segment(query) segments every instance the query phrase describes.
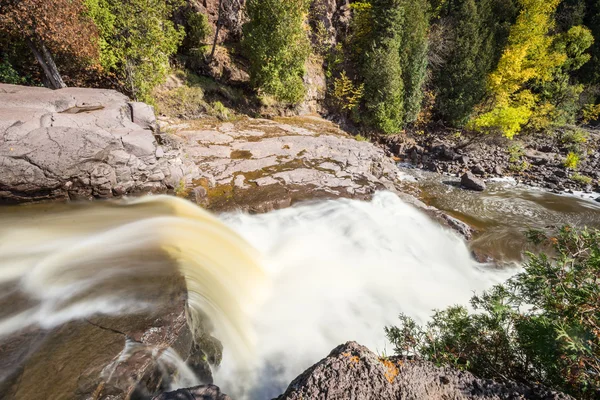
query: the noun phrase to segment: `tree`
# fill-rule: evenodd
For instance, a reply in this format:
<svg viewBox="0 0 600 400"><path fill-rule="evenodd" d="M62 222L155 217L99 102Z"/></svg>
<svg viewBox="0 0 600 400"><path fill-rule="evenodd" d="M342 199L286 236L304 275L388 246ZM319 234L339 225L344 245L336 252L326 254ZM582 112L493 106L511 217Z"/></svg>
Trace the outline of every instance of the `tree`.
<svg viewBox="0 0 600 400"><path fill-rule="evenodd" d="M522 9L515 23L511 28L507 46L504 50L495 71L489 76L488 85L488 90L491 95L486 111L470 121L469 128L480 131L498 131L510 138L519 133L524 125L528 123L533 114L538 99L536 95L525 85L534 80L544 83L552 79L556 68L562 65L566 60L566 55L556 51L552 48L553 38L550 33L554 26L553 14L561 0L520 0Z"/></svg>
<svg viewBox="0 0 600 400"><path fill-rule="evenodd" d="M364 81L364 105L367 122L373 127L387 134L396 133L402 129L404 122L404 84L403 79L401 51L405 13L403 0L372 0L371 4L372 8L372 27L361 68Z"/></svg>
<svg viewBox="0 0 600 400"><path fill-rule="evenodd" d="M0 0L0 29L4 30L18 39L22 39L26 42L42 69L47 80L47 85L54 89L66 87L55 61L54 55L69 57L84 64L93 64L99 55L98 40L98 33L95 25L87 15L85 5L79 0Z"/></svg>
<svg viewBox="0 0 600 400"><path fill-rule="evenodd" d="M429 16L427 10L427 2L416 0L405 0L404 4L405 16L404 20L401 53L401 58L404 88L404 110L405 108L404 123L414 122L417 118L420 111L423 99L423 86L426 78L427 66L428 41L429 25Z"/></svg>
<svg viewBox="0 0 600 400"><path fill-rule="evenodd" d="M115 76L122 89L139 100L152 102L151 92L159 84L163 82L170 68L170 57L175 54L185 35L183 27L176 27L170 19L174 10L182 3L178 1L160 0L85 0L94 3L96 7L90 7L92 16L99 27L101 39L106 45L102 47L102 54L101 58L108 73Z"/></svg>
<svg viewBox="0 0 600 400"><path fill-rule="evenodd" d="M249 20L244 29L243 48L250 62L250 74L252 85L262 93L273 96L280 101L291 104L297 104L304 98L306 90L303 81L305 70L305 65L310 52L308 30L305 25L305 17L308 11L309 4L308 0L248 0L246 7Z"/></svg>
<svg viewBox="0 0 600 400"><path fill-rule="evenodd" d="M436 105L437 113L447 122L454 126L463 126L469 119L475 106L482 101L486 93L487 76L497 64L500 53L504 46L508 35L508 28L516 17L516 8L511 0L458 0L448 3L442 11L442 23L448 26L449 33L442 40L450 41L450 49L445 56L442 64L435 69Z"/></svg>

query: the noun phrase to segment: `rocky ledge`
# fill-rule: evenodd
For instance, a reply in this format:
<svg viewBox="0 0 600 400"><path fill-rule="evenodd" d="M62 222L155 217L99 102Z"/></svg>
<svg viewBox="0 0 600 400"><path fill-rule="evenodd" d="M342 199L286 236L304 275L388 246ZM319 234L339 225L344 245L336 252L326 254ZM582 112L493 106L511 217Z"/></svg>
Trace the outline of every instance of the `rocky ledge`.
<svg viewBox="0 0 600 400"><path fill-rule="evenodd" d="M434 400L443 399L466 400L499 400L503 399L520 400L573 400L570 396L538 386L530 387L514 383L500 383L489 380L479 379L470 373L457 370L450 367L438 367L428 362L379 357L368 349L354 342L349 342L336 348L327 356L296 378L282 395L273 400L293 400L316 399L324 400L343 399L366 400L372 399L385 400ZM195 399L210 400L230 400L216 386L208 385L159 395L155 400Z"/></svg>
<svg viewBox="0 0 600 400"><path fill-rule="evenodd" d="M53 91L47 89L0 84L0 201L11 202L119 197L127 194L175 192L217 210L234 208L261 211L288 206L294 201L325 196L366 197L377 189L395 190L399 182L394 163L381 148L357 140L319 117L289 118L274 120L242 118L227 122L217 120L173 121L156 121L153 109L144 103L137 103L112 90L70 88Z"/></svg>

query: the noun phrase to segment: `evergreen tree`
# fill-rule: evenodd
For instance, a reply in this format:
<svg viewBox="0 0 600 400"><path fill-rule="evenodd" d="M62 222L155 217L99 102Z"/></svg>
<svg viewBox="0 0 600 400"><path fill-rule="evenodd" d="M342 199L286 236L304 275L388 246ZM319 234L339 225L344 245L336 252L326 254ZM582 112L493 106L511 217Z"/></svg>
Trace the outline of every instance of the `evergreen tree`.
<svg viewBox="0 0 600 400"><path fill-rule="evenodd" d="M371 126L387 134L399 132L402 128L404 120L404 86L400 55L403 35L404 13L403 0L373 0L371 3L372 7L373 25L362 65L362 76L364 80L364 92L366 119Z"/></svg>
<svg viewBox="0 0 600 400"><path fill-rule="evenodd" d="M452 47L443 65L437 70L435 83L437 87L436 108L442 118L454 126L462 126L467 122L471 115L475 106L482 101L486 93L487 76L494 68L498 60L500 53L506 42L508 34L508 27L516 16L516 9L512 0L457 0L447 4L444 14L445 22L451 27L450 31Z"/></svg>
<svg viewBox="0 0 600 400"><path fill-rule="evenodd" d="M305 64L310 52L310 46L304 19L308 10L308 0L249 0L246 6L249 21L244 27L243 48L250 62L250 74L252 85L261 92L273 96L280 101L292 104L299 103L304 98L306 90L303 81L303 76L305 72Z"/></svg>
<svg viewBox="0 0 600 400"><path fill-rule="evenodd" d="M428 45L429 17L427 11L427 2L419 0L405 0L404 5L405 15L403 29L403 33L401 53L401 58L404 86L404 110L405 108L404 123L414 122L417 118L420 111L423 99L423 86L426 78Z"/></svg>

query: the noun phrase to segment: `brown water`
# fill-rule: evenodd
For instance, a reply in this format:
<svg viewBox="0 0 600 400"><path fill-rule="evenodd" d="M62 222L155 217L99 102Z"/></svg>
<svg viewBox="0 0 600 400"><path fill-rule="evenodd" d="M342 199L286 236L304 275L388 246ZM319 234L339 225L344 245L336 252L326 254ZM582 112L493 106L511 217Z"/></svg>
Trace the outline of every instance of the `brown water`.
<svg viewBox="0 0 600 400"><path fill-rule="evenodd" d="M532 250L524 238L524 233L529 229L539 229L550 233L557 227L568 225L576 227L591 227L600 228L600 202L593 201L599 194L556 194L507 181L497 182L488 182L488 188L483 192L477 192L460 189L459 178L443 177L435 174L413 170L403 170L417 179L416 185L422 190L422 199L428 204L440 209L457 218L468 223L478 231L470 245L473 249L499 260L520 260L524 250Z"/></svg>

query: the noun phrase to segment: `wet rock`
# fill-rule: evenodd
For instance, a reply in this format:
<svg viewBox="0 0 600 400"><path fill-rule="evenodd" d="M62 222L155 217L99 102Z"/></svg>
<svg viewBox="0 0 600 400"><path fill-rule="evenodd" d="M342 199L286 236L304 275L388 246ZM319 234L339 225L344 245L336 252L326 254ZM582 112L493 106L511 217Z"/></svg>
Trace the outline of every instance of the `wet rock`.
<svg viewBox="0 0 600 400"><path fill-rule="evenodd" d="M202 385L196 387L180 389L175 391L161 394L152 398L152 400L232 400L229 396L221 392L220 388L214 385Z"/></svg>
<svg viewBox="0 0 600 400"><path fill-rule="evenodd" d="M390 359L382 359L365 347L352 341L339 346L323 359L295 379L277 400L323 399L327 400L352 398L358 400L376 399L381 400L411 399L428 400L446 399L467 400L527 399L564 400L573 400L570 396L537 387L529 387L513 383L501 383L480 379L467 372L456 370L450 367L437 367L432 363L408 360Z"/></svg>
<svg viewBox="0 0 600 400"><path fill-rule="evenodd" d="M478 178L471 172L468 172L461 176L461 185L465 188L471 190L478 191L482 191L486 189L486 184L482 179Z"/></svg>
<svg viewBox="0 0 600 400"><path fill-rule="evenodd" d="M595 201L600 203L600 196L596 198Z"/></svg>

